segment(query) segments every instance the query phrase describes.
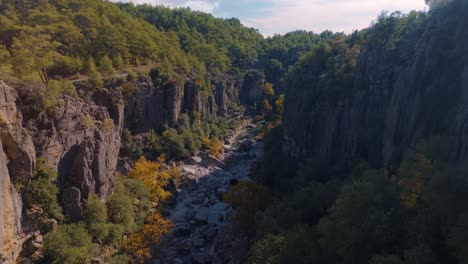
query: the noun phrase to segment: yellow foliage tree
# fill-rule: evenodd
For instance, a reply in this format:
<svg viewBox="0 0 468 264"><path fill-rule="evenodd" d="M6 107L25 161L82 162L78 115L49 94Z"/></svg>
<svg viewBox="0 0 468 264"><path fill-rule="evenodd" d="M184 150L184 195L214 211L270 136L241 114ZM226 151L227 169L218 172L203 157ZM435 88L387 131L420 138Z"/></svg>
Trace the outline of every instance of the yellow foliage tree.
<svg viewBox="0 0 468 264"><path fill-rule="evenodd" d="M402 206L406 208L412 208L416 206L426 183L427 174L428 174L432 171L433 165L431 161L427 159L423 154L417 153L414 158L409 161L404 162L403 166L400 168L399 173L400 178L399 183L403 190L400 196Z"/></svg>
<svg viewBox="0 0 468 264"><path fill-rule="evenodd" d="M160 163L156 162L149 161L145 158L141 157L135 164L134 168L130 171L128 175L130 178L142 181L150 191L151 196L153 200L157 202L161 201L165 201L171 194L163 188L168 185L171 179L177 180L177 179L182 174L176 169L166 170L162 168Z"/></svg>
<svg viewBox="0 0 468 264"><path fill-rule="evenodd" d="M209 154L217 158L221 158L223 153L224 153L223 143L217 138L214 138L210 140L208 137L204 136L203 135L200 139L201 142L203 147L208 150Z"/></svg>
<svg viewBox="0 0 468 264"><path fill-rule="evenodd" d="M170 232L174 225L170 220L164 218L158 213L152 213L146 220L146 222L141 231L131 234L129 238L129 243L127 247L127 251L132 254L138 263L143 263L151 257L152 250L160 244L162 237Z"/></svg>

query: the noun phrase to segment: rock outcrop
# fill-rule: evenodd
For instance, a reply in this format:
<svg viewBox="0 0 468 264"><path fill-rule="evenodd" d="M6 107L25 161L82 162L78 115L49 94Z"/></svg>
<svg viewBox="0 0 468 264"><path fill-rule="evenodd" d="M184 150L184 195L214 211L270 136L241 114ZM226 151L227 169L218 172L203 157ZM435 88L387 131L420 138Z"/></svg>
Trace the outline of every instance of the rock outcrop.
<svg viewBox="0 0 468 264"><path fill-rule="evenodd" d="M49 167L57 168L59 186L62 191L62 198L66 206L65 211L70 212L67 216L73 216L73 220L78 220L80 215L79 210L80 206L79 201L87 198L90 193L94 193L104 199L110 195L114 182L114 175L120 149L120 134L122 130L123 118L123 103L117 103L113 119L106 108L69 97L63 97L63 103L41 115L38 121L37 128L43 128L36 131L35 143L38 151L38 156L45 157Z"/></svg>
<svg viewBox="0 0 468 264"><path fill-rule="evenodd" d="M239 90L237 86L242 82L230 80L227 76L222 80L216 80L211 82L212 89L205 87L199 82L187 77L185 81L180 83L168 80L164 82L149 83L143 82L135 85L136 88L125 107L125 127L136 133L142 133L146 132L150 129L161 130L166 126L172 126L176 124L181 114L186 113L198 113L202 119L214 114L222 116L228 112L230 102L238 103L239 97Z"/></svg>
<svg viewBox="0 0 468 264"><path fill-rule="evenodd" d="M468 95L466 88L468 84L468 58L468 40L466 33L468 3L461 1L454 1L449 5L433 13L431 17L407 32L397 44L394 50L387 49L390 39L376 45L368 45L360 55L356 67L353 87L343 87L342 94L352 91L348 97L321 98L319 103L311 101L309 92L315 87L288 87L283 128L285 140L285 148L289 153L302 159L313 158L322 164L337 164L358 159L367 159L374 167L387 167L392 160L399 160L408 148L421 140L441 136L445 138L451 161L465 160L468 156L467 147L468 130L467 125L468 111L467 107Z"/></svg>
<svg viewBox="0 0 468 264"><path fill-rule="evenodd" d="M20 193L22 187L27 186L31 178L35 164L35 152L33 142L30 136L22 126L23 117L16 105L18 97L15 90L0 80L0 263L14 263L14 259L18 256L21 248L21 243L19 242L21 230L22 206L22 201Z"/></svg>

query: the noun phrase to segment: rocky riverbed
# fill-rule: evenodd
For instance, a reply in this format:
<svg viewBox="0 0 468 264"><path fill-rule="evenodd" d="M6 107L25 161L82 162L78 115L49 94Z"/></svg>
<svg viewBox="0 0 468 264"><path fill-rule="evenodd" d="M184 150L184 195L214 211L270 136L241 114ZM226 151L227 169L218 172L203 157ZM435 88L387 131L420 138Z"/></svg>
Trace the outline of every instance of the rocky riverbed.
<svg viewBox="0 0 468 264"><path fill-rule="evenodd" d="M214 264L221 263L227 263L234 264L243 262L248 250L248 238L238 235L232 221L233 209L223 202L222 197L234 185L239 181L250 180L249 175L250 169L253 164L262 154L262 143L255 141L252 131L256 125L247 125L235 132L226 147L225 157L218 161L214 161L210 158L191 160L190 165L183 165L182 169L184 173L184 182L180 187L172 208L168 208L164 213L174 222L173 234L165 239L159 250L159 258L152 263L173 264L192 263L201 264L210 263ZM234 149L232 145L240 145Z"/></svg>

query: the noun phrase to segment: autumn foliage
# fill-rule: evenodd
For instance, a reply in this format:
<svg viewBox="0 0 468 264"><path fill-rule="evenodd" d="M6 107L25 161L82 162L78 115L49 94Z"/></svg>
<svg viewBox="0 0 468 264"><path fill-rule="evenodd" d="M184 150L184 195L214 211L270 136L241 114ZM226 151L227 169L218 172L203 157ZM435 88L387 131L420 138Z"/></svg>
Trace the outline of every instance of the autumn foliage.
<svg viewBox="0 0 468 264"><path fill-rule="evenodd" d="M412 208L416 206L418 202L426 184L427 180L427 175L433 170L433 165L431 161L427 159L423 154L417 153L412 160L410 158L411 163L405 161L399 171L400 178L399 183L403 190L400 196L402 206L406 208Z"/></svg>
<svg viewBox="0 0 468 264"><path fill-rule="evenodd" d="M224 152L223 144L218 138L214 138L210 140L208 137L203 136L200 140L201 140L203 147L208 150L209 154L217 158L221 158Z"/></svg>
<svg viewBox="0 0 468 264"><path fill-rule="evenodd" d="M164 235L169 233L173 227L173 223L169 220L164 218L158 213L153 213L147 218L146 222L141 231L131 234L129 238L129 243L127 247L127 251L132 253L138 263L145 263L145 261L151 257L152 250L161 243L161 240Z"/></svg>
<svg viewBox="0 0 468 264"><path fill-rule="evenodd" d="M169 170L163 168L159 162L154 162L150 161L143 157L141 157L135 164L134 168L130 171L128 175L130 178L142 181L149 190L153 201L159 202L160 201L164 201L172 194L165 190L165 186L169 184L170 180L177 180L181 174L179 170L175 168Z"/></svg>

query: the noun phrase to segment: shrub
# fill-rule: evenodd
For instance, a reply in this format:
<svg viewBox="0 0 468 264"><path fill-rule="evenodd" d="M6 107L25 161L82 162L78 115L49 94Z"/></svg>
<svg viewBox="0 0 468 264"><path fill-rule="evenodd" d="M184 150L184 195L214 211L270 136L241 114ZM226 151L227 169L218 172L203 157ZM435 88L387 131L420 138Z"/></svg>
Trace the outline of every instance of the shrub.
<svg viewBox="0 0 468 264"><path fill-rule="evenodd" d="M57 198L59 191L58 187L51 182L57 179L57 172L45 166L45 162L44 159L38 159L35 174L35 176L32 180L30 185L29 192L31 196L32 202L38 204L43 210L46 217L55 218L53 219L63 220L64 217L62 213L62 210L58 203Z"/></svg>
<svg viewBox="0 0 468 264"><path fill-rule="evenodd" d="M72 224L62 226L44 236L44 245L43 252L46 259L55 263L86 263L89 258L88 249L91 244L91 238L83 224ZM85 262L81 261L86 260Z"/></svg>
<svg viewBox="0 0 468 264"><path fill-rule="evenodd" d="M130 258L125 254L119 254L111 257L109 261L110 264L126 264L130 263Z"/></svg>
<svg viewBox="0 0 468 264"><path fill-rule="evenodd" d="M135 215L134 214L133 202L129 196L123 193L115 193L110 196L106 203L108 215L109 220L114 224L118 224L123 226L125 230L130 231L133 227Z"/></svg>
<svg viewBox="0 0 468 264"><path fill-rule="evenodd" d="M84 116L83 123L84 128L88 129L93 127L94 125L94 119L88 116L86 116L85 118Z"/></svg>
<svg viewBox="0 0 468 264"><path fill-rule="evenodd" d="M70 96L75 98L79 96L78 95L75 86L70 82L66 80L61 79L59 80L50 80L47 85L46 92L42 94L42 98L44 106L47 108L53 107L57 105L59 101L60 96L65 95Z"/></svg>
<svg viewBox="0 0 468 264"><path fill-rule="evenodd" d="M165 152L170 158L175 159L186 158L189 154L184 145L184 140L182 136L178 135L177 131L173 129L168 129L170 130L166 130L163 134L164 150Z"/></svg>
<svg viewBox="0 0 468 264"><path fill-rule="evenodd" d="M108 224L108 235L105 240L106 243L112 245L117 245L120 241L124 233L124 227L120 225L112 224Z"/></svg>
<svg viewBox="0 0 468 264"><path fill-rule="evenodd" d="M260 240L255 243L251 249L252 253L248 260L248 263L255 264L261 264L265 263L270 264L280 263L280 257L282 253L286 247L286 240L284 236L268 234Z"/></svg>
<svg viewBox="0 0 468 264"><path fill-rule="evenodd" d="M90 195L87 202L86 207L84 211L84 217L85 221L89 224L101 223L105 223L107 218L107 210L106 206L102 203L100 199L94 195Z"/></svg>
<svg viewBox="0 0 468 264"><path fill-rule="evenodd" d="M63 254L53 263L62 264L60 263L67 264L88 264L89 262L90 257L88 252L88 248L84 247L72 247L64 250Z"/></svg>
<svg viewBox="0 0 468 264"><path fill-rule="evenodd" d="M109 225L105 223L98 222L96 223L92 223L88 224L88 229L89 231L92 235L94 239L100 242L101 242L108 238L109 234Z"/></svg>
<svg viewBox="0 0 468 264"><path fill-rule="evenodd" d="M112 119L106 118L103 122L103 130L108 132L113 130L115 125L114 126L114 121Z"/></svg>

